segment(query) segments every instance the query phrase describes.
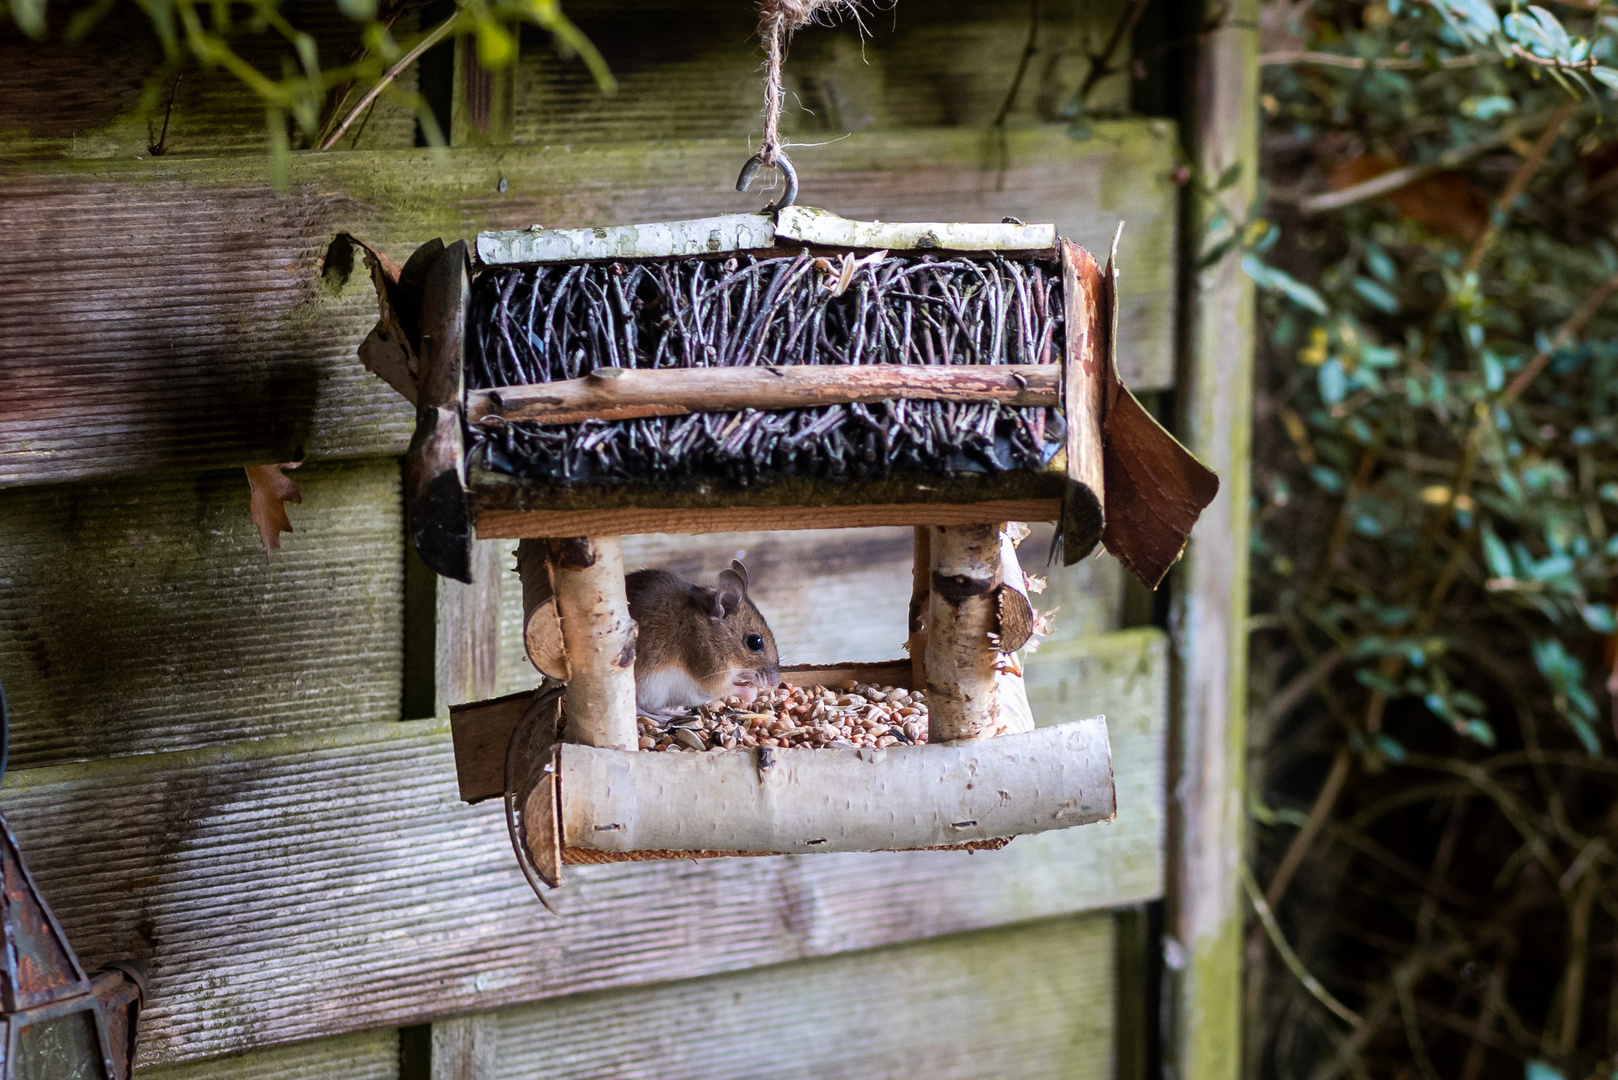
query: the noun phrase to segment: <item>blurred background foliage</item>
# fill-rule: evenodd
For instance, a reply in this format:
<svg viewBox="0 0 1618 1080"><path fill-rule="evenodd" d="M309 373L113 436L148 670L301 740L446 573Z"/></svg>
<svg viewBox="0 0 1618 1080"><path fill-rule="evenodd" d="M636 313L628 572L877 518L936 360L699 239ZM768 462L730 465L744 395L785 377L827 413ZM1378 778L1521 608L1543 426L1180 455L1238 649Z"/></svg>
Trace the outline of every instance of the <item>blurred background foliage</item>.
<svg viewBox="0 0 1618 1080"><path fill-rule="evenodd" d="M603 93L615 89L612 77L596 48L564 15L558 0L456 0L452 3L412 3L405 0L335 0L336 9L352 24L352 48L337 62L322 57L315 32L295 24L291 5L271 0L97 0L64 8L48 6L48 0L0 0L0 23L9 20L35 41L59 40L70 45L95 32L121 4L140 9L168 59L165 70L148 84L148 92L137 111L143 115L164 114L158 96L189 68L225 71L264 104L271 173L278 187L284 185L287 154L294 149L328 149L382 97L414 110L425 144L443 147L447 134L421 94L401 89L395 80L435 44L458 37L474 38L476 63L493 72L516 63L519 28L526 24L550 33L560 54L584 61Z"/></svg>
<svg viewBox="0 0 1618 1080"><path fill-rule="evenodd" d="M1618 556L1618 302L1618 133L1613 124L1618 9L1594 0L1564 0L1550 8L1476 0L1280 0L1263 8L1263 198L1246 222L1221 222L1206 257L1237 248L1260 290L1249 808L1253 822L1246 1070L1248 1077L1610 1078L1618 1061L1618 750L1611 690Z"/></svg>

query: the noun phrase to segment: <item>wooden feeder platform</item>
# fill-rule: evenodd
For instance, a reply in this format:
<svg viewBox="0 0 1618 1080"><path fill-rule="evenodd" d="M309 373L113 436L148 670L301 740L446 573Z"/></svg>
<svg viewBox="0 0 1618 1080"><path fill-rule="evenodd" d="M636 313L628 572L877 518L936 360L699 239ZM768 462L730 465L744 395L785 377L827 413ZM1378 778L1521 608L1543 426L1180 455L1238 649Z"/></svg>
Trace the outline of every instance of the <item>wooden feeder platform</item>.
<svg viewBox="0 0 1618 1080"><path fill-rule="evenodd" d="M1154 588L1179 554L1218 481L1153 420L1116 377L1116 271L1046 225L857 222L806 207L775 212L622 227L483 233L474 243L425 244L401 268L367 247L382 316L359 352L364 363L418 407L418 425L406 464L406 501L412 540L427 565L446 577L469 581L472 538L518 538L529 657L549 679L538 691L452 709L461 795L470 802L503 794L521 858L552 886L566 863L673 857L1001 845L1015 835L1112 819L1115 809L1106 724L1100 717L1034 729L1011 654L1025 642L1031 609L1003 522L1054 521L1068 565L1103 545ZM633 671L636 629L625 598L619 535L899 525L918 528L909 661L782 671L796 686L860 681L928 690L929 745L681 754L638 751Z"/></svg>

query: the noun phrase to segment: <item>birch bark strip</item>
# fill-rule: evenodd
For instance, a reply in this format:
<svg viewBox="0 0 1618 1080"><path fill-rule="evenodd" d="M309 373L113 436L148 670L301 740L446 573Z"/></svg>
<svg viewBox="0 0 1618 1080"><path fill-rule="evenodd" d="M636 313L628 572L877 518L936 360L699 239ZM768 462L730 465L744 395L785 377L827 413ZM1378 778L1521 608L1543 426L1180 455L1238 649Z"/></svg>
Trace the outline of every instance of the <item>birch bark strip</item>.
<svg viewBox="0 0 1618 1080"><path fill-rule="evenodd" d="M1017 603L1029 613L1031 625L1032 605L1028 598L1026 578L1016 554L1017 545L1029 532L1024 524L1010 522L999 534L999 544L1002 584L996 595L996 608L1002 652L997 656L996 701L998 712L997 734L1001 736L1034 731L1035 725L1019 661L1012 653L1026 643L1027 638L1015 643L1008 641L1007 609Z"/></svg>
<svg viewBox="0 0 1618 1080"><path fill-rule="evenodd" d="M911 688L926 688L926 628L931 593L930 526L916 526L913 531L912 592L908 610L908 637L906 645L911 663Z"/></svg>
<svg viewBox="0 0 1618 1080"><path fill-rule="evenodd" d="M931 590L925 655L929 714L929 743L934 744L990 737L999 724L996 694L998 652L988 636L998 628L997 591L1002 582L1001 546L1002 524L935 527L930 530Z"/></svg>
<svg viewBox="0 0 1618 1080"><path fill-rule="evenodd" d="M522 585L524 618L523 622L525 652L531 663L543 674L565 682L569 679L570 670L557 611L546 542L536 539L520 540L516 551L517 569Z"/></svg>
<svg viewBox="0 0 1618 1080"><path fill-rule="evenodd" d="M995 739L950 746L893 747L886 750L740 751L706 753L620 753L569 744L560 747L560 779L564 844L616 853L641 850L806 852L861 851L923 847L1026 834L1113 819L1115 802L1108 735L1103 718L1092 718Z"/></svg>
<svg viewBox="0 0 1618 1080"><path fill-rule="evenodd" d="M634 666L637 629L628 609L620 539L611 536L554 539L547 542L555 600L570 671L565 700L566 741L630 751L637 748Z"/></svg>

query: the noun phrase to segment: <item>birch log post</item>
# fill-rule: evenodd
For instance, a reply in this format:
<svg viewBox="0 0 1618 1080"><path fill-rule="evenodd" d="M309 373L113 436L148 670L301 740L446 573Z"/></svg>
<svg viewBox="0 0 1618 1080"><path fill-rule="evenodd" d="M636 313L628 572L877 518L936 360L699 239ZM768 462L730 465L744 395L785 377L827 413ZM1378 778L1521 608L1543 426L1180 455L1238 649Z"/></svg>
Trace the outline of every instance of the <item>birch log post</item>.
<svg viewBox="0 0 1618 1080"><path fill-rule="evenodd" d="M935 744L993 736L999 725L996 690L998 651L989 634L998 632L997 594L1003 580L1001 556L1002 524L931 527L929 539L931 568L930 597L925 656L929 713L929 742Z"/></svg>
<svg viewBox="0 0 1618 1080"><path fill-rule="evenodd" d="M570 674L565 699L566 741L619 750L637 750L634 666L637 628L628 610L620 539L615 536L554 539L547 541L553 587Z"/></svg>

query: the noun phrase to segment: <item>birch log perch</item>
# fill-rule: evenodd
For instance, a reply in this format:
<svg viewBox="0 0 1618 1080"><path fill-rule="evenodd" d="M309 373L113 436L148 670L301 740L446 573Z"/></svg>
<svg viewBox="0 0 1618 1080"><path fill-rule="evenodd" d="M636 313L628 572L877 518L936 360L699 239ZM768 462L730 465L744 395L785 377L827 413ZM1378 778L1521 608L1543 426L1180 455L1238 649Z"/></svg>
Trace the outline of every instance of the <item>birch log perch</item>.
<svg viewBox="0 0 1618 1080"><path fill-rule="evenodd" d="M952 746L893 747L887 750L737 751L703 754L646 753L624 754L568 744L559 748L563 841L567 846L615 852L647 850L777 852L863 851L937 846L1038 832L1113 819L1116 805L1105 720L1094 717L1022 734Z"/></svg>
<svg viewBox="0 0 1618 1080"><path fill-rule="evenodd" d="M643 370L605 366L582 378L472 392L468 396L468 420L474 424L492 417L511 422L571 424L594 418L614 421L648 416L798 408L851 403L872 403L896 399L989 402L1018 407L1054 407L1061 403L1058 388L1061 368L1057 364L924 366L905 363L825 366L677 368Z"/></svg>
<svg viewBox="0 0 1618 1080"><path fill-rule="evenodd" d="M516 552L517 569L522 585L524 619L523 623L525 652L531 663L543 674L562 681L568 681L570 671L558 616L546 542L536 539L520 540Z"/></svg>
<svg viewBox="0 0 1618 1080"><path fill-rule="evenodd" d="M998 631L998 591L1003 581L1001 551L1002 525L937 526L930 530L931 587L925 656L929 713L929 742L935 744L993 736L999 724L996 695L998 651L989 635Z"/></svg>
<svg viewBox="0 0 1618 1080"><path fill-rule="evenodd" d="M628 610L620 539L615 536L551 539L547 543L555 601L570 674L565 697L566 740L620 751L637 749L634 666L637 628Z"/></svg>

